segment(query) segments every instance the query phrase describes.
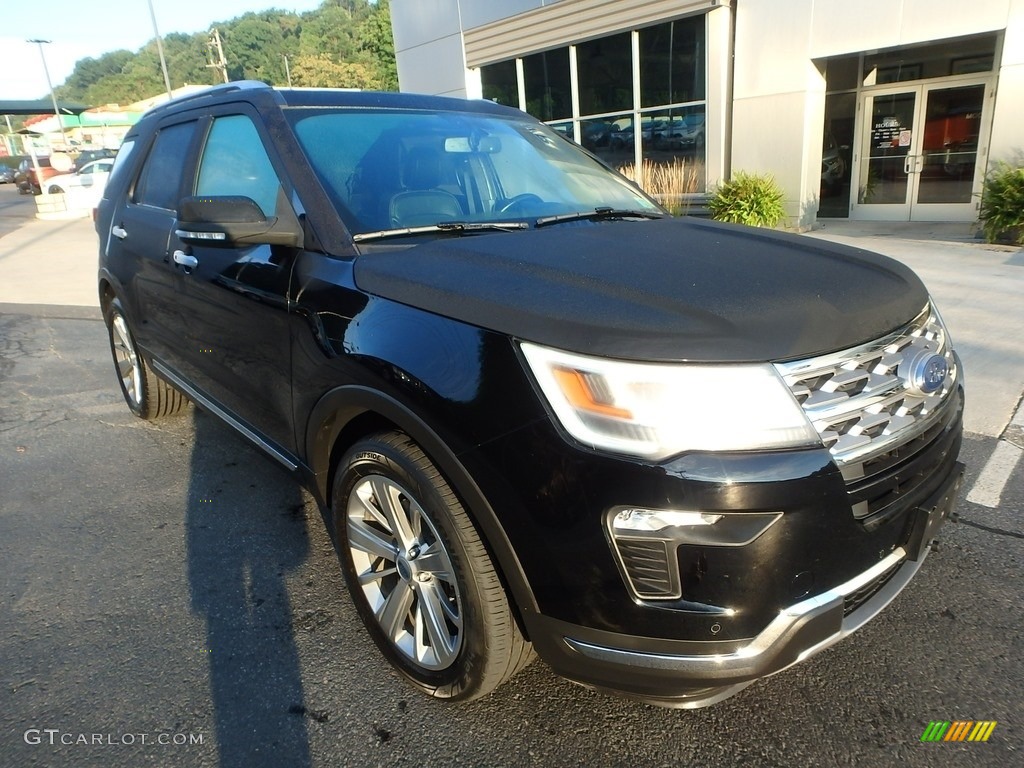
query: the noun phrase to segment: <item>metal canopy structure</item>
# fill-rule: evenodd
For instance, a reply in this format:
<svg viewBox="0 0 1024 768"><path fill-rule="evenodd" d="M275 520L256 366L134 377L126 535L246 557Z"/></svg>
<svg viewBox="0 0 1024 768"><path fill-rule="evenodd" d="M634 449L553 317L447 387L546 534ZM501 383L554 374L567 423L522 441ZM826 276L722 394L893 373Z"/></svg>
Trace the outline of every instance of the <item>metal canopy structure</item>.
<svg viewBox="0 0 1024 768"><path fill-rule="evenodd" d="M0 115L45 115L54 113L53 103L48 99L28 100L0 100ZM77 115L88 109L87 105L68 102L58 101L57 105L61 113L67 115Z"/></svg>

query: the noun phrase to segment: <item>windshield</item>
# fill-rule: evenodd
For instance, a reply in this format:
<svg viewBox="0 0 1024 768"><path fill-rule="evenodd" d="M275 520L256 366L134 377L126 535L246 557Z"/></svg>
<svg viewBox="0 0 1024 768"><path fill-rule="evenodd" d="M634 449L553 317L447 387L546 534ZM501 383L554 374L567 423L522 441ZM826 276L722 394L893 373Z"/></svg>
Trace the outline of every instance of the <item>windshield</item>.
<svg viewBox="0 0 1024 768"><path fill-rule="evenodd" d="M287 109L297 137L320 180L353 233L370 233L393 229L426 227L447 222L496 222L523 221L578 212L593 212L598 208L658 213L659 207L635 187L547 127L533 122L478 114L317 109Z"/></svg>

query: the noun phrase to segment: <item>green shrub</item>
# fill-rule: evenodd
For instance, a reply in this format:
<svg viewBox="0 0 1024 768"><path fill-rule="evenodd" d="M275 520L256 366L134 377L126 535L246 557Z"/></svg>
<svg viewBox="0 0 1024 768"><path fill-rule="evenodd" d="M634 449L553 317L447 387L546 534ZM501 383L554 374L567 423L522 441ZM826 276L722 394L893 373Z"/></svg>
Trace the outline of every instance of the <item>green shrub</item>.
<svg viewBox="0 0 1024 768"><path fill-rule="evenodd" d="M1007 237L1018 244L1024 245L1024 167L1000 161L985 179L982 195L979 217L982 222L983 231L988 242L995 242L1003 237Z"/></svg>
<svg viewBox="0 0 1024 768"><path fill-rule="evenodd" d="M752 174L739 171L734 173L732 179L720 184L708 204L714 219L726 222L773 228L785 218L783 203L783 194L772 176Z"/></svg>

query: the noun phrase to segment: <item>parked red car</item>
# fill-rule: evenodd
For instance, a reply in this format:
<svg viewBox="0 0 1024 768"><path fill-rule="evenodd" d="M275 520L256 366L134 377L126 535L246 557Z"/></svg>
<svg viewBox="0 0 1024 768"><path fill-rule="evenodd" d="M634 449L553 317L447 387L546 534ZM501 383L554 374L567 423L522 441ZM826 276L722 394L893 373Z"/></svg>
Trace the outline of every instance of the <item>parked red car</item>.
<svg viewBox="0 0 1024 768"><path fill-rule="evenodd" d="M19 165L15 181L21 194L41 194L40 180L36 178L36 170L30 157L22 160ZM44 182L51 177L59 174L58 170L52 167L49 158L40 157L36 159Z"/></svg>

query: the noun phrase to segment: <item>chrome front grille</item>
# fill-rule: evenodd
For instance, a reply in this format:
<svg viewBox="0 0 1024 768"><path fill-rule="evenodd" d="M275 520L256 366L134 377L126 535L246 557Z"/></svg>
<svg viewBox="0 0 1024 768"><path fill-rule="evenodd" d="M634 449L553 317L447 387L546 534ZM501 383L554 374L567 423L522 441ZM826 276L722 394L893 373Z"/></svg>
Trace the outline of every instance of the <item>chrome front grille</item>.
<svg viewBox="0 0 1024 768"><path fill-rule="evenodd" d="M957 385L960 374L944 326L930 303L912 322L880 339L845 351L775 366L811 421L848 481L863 477L863 463L920 436L936 421ZM948 371L940 388L930 393L922 387L918 365L938 354L945 360Z"/></svg>

